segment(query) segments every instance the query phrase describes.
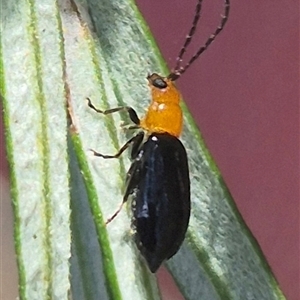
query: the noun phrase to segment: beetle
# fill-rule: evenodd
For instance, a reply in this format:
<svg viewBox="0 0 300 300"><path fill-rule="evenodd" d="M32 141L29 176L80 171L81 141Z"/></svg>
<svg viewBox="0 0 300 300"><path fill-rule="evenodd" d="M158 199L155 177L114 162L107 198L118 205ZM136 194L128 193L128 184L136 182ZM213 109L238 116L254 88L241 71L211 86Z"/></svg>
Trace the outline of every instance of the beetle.
<svg viewBox="0 0 300 300"><path fill-rule="evenodd" d="M220 24L215 31L182 68L181 64L183 56L196 30L200 15L202 0L198 0L192 25L184 44L179 53L176 65L172 72L166 77L161 76L155 73L147 76L148 84L151 91L151 102L144 117L140 119L134 109L128 106L114 108L103 111L95 107L87 97L88 106L98 113L106 115L118 112L127 112L134 125L130 126L131 129L141 129L114 155L107 155L91 150L94 155L105 159L118 158L130 145L132 163L127 173L123 200L118 210L107 220L106 224L110 223L118 214L131 195L132 200L131 205L133 215L132 220L136 245L145 259L151 272L155 273L163 262L177 253L185 237L190 217L190 185L188 161L186 151L179 138L182 130L183 122L182 111L180 107L180 94L174 83L208 47L222 30L228 19L230 4L229 0L224 0L225 11Z"/></svg>

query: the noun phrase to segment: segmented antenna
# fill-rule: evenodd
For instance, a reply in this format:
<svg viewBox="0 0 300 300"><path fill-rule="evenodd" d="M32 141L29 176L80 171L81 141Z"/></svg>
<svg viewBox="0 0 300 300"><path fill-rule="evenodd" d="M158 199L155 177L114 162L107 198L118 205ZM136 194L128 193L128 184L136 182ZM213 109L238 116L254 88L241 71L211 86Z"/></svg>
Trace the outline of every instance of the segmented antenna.
<svg viewBox="0 0 300 300"><path fill-rule="evenodd" d="M199 0L196 6L195 11L194 18L192 24L192 26L186 38L185 42L180 51L176 60L177 60L176 66L175 66L174 70L178 70L182 61L183 54L185 53L187 48L190 43L195 32L197 27L197 24L200 18L200 14L202 6L202 1L204 0Z"/></svg>
<svg viewBox="0 0 300 300"><path fill-rule="evenodd" d="M178 79L190 66L209 46L215 39L217 35L221 32L225 25L228 19L230 7L230 0L225 0L225 5L224 15L220 16L222 17L220 25L218 26L213 34L212 33L203 46L201 46L198 50L191 58L184 67L181 67L182 58L195 33L200 16L201 9L203 0L198 0L195 11L195 15L193 20L191 29L190 29L189 33L186 37L185 43L181 49L177 58L177 62L174 71L168 75L168 78L174 81Z"/></svg>

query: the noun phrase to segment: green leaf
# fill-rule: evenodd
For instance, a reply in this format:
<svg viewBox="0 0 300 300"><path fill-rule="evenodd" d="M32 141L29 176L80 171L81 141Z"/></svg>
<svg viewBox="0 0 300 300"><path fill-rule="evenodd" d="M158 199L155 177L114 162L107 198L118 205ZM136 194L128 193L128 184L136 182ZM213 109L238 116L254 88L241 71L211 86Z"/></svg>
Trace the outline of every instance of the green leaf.
<svg viewBox="0 0 300 300"><path fill-rule="evenodd" d="M66 299L70 285L69 280L70 237L69 220L70 211L69 206L69 180L66 131L67 125L65 106L65 94L64 83L62 79L62 66L60 30L55 3L18 1L3 1L1 5L1 97L3 102L6 131L7 152L11 173L11 189L15 218L15 239L16 251L19 269L19 290L21 299Z"/></svg>
<svg viewBox="0 0 300 300"><path fill-rule="evenodd" d="M119 160L104 160L93 156L88 149L94 149L102 153L114 154L130 135L119 129L120 123L129 121L125 114L109 116L98 115L87 106L86 97L91 98L93 103L101 109L126 105L133 106L142 117L150 97L145 78L148 72L169 74L150 33L134 4L129 0L59 1L53 4L46 0L14 1L4 0L2 5L1 60L1 91L6 129L7 152L11 170L12 193L15 216L15 241L19 271L20 299L68 299L70 291L70 277L72 299L161 299L154 275L149 272L134 243L130 229L130 219L125 208L114 221L105 228L104 221L115 212L122 200L124 178L130 163L127 153ZM182 140L187 150L189 159L192 196L192 215L186 240L179 253L166 264L186 299L285 299L280 290L256 242L243 221L187 109L183 106L185 113L185 126ZM71 248L70 219L72 232L71 278L69 272L69 261ZM71 119L68 127L66 108Z"/></svg>

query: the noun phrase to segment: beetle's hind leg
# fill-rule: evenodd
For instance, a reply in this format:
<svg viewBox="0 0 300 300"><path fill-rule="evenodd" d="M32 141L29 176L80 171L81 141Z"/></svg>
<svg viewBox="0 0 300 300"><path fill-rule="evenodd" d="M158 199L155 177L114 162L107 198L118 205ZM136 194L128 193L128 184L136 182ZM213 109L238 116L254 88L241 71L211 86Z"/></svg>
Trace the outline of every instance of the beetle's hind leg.
<svg viewBox="0 0 300 300"><path fill-rule="evenodd" d="M121 211L124 204L125 203L127 202L129 195L133 193L134 187L133 189L133 184L127 183L126 191L124 195L123 200L116 212L110 217L107 220L105 224L106 225L110 223L119 213ZM137 174L131 174L131 170L134 173L134 171L130 169L127 174L127 176L130 178L127 178L127 181L136 181L132 179L136 179L134 175L136 175ZM134 168L135 170L135 167Z"/></svg>
<svg viewBox="0 0 300 300"><path fill-rule="evenodd" d="M139 136L139 134L133 137L123 145L119 151L114 155L104 155L93 150L91 148L90 151L92 151L95 157L96 156L101 157L105 159L118 158L130 145L136 141ZM109 224L119 213L121 211L124 204L127 200L128 199L124 197L124 198L121 204L114 214L110 217L109 217L105 223L105 225Z"/></svg>
<svg viewBox="0 0 300 300"><path fill-rule="evenodd" d="M109 224L109 223L114 220L112 219L116 219L115 218L119 213L122 209L123 206L126 201L123 200L121 204L115 213L110 217L106 220L105 225Z"/></svg>

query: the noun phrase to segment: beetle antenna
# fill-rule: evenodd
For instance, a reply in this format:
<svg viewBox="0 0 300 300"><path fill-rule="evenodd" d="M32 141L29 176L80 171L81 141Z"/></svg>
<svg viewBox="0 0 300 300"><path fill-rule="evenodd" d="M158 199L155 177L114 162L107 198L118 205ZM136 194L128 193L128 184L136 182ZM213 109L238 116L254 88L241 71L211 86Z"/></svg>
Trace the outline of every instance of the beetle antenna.
<svg viewBox="0 0 300 300"><path fill-rule="evenodd" d="M230 8L230 0L224 0L225 4L224 15L221 15L221 22L214 32L207 40L204 45L199 48L198 50L191 58L184 67L179 67L182 61L182 57L186 51L187 47L190 43L193 36L196 30L198 21L199 21L201 8L203 0L198 0L198 2L195 11L195 16L193 20L192 26L189 33L186 38L185 42L179 53L174 71L169 74L168 78L173 81L177 80L191 65L209 46L215 39L218 34L222 31L228 19Z"/></svg>
<svg viewBox="0 0 300 300"><path fill-rule="evenodd" d="M194 34L195 34L198 22L200 18L201 13L202 3L203 0L198 0L195 10L194 18L192 24L192 26L187 36L186 37L185 42L180 51L176 60L177 62L174 70L178 70L180 67L181 62L182 64L182 58L187 49L187 48L191 41Z"/></svg>

